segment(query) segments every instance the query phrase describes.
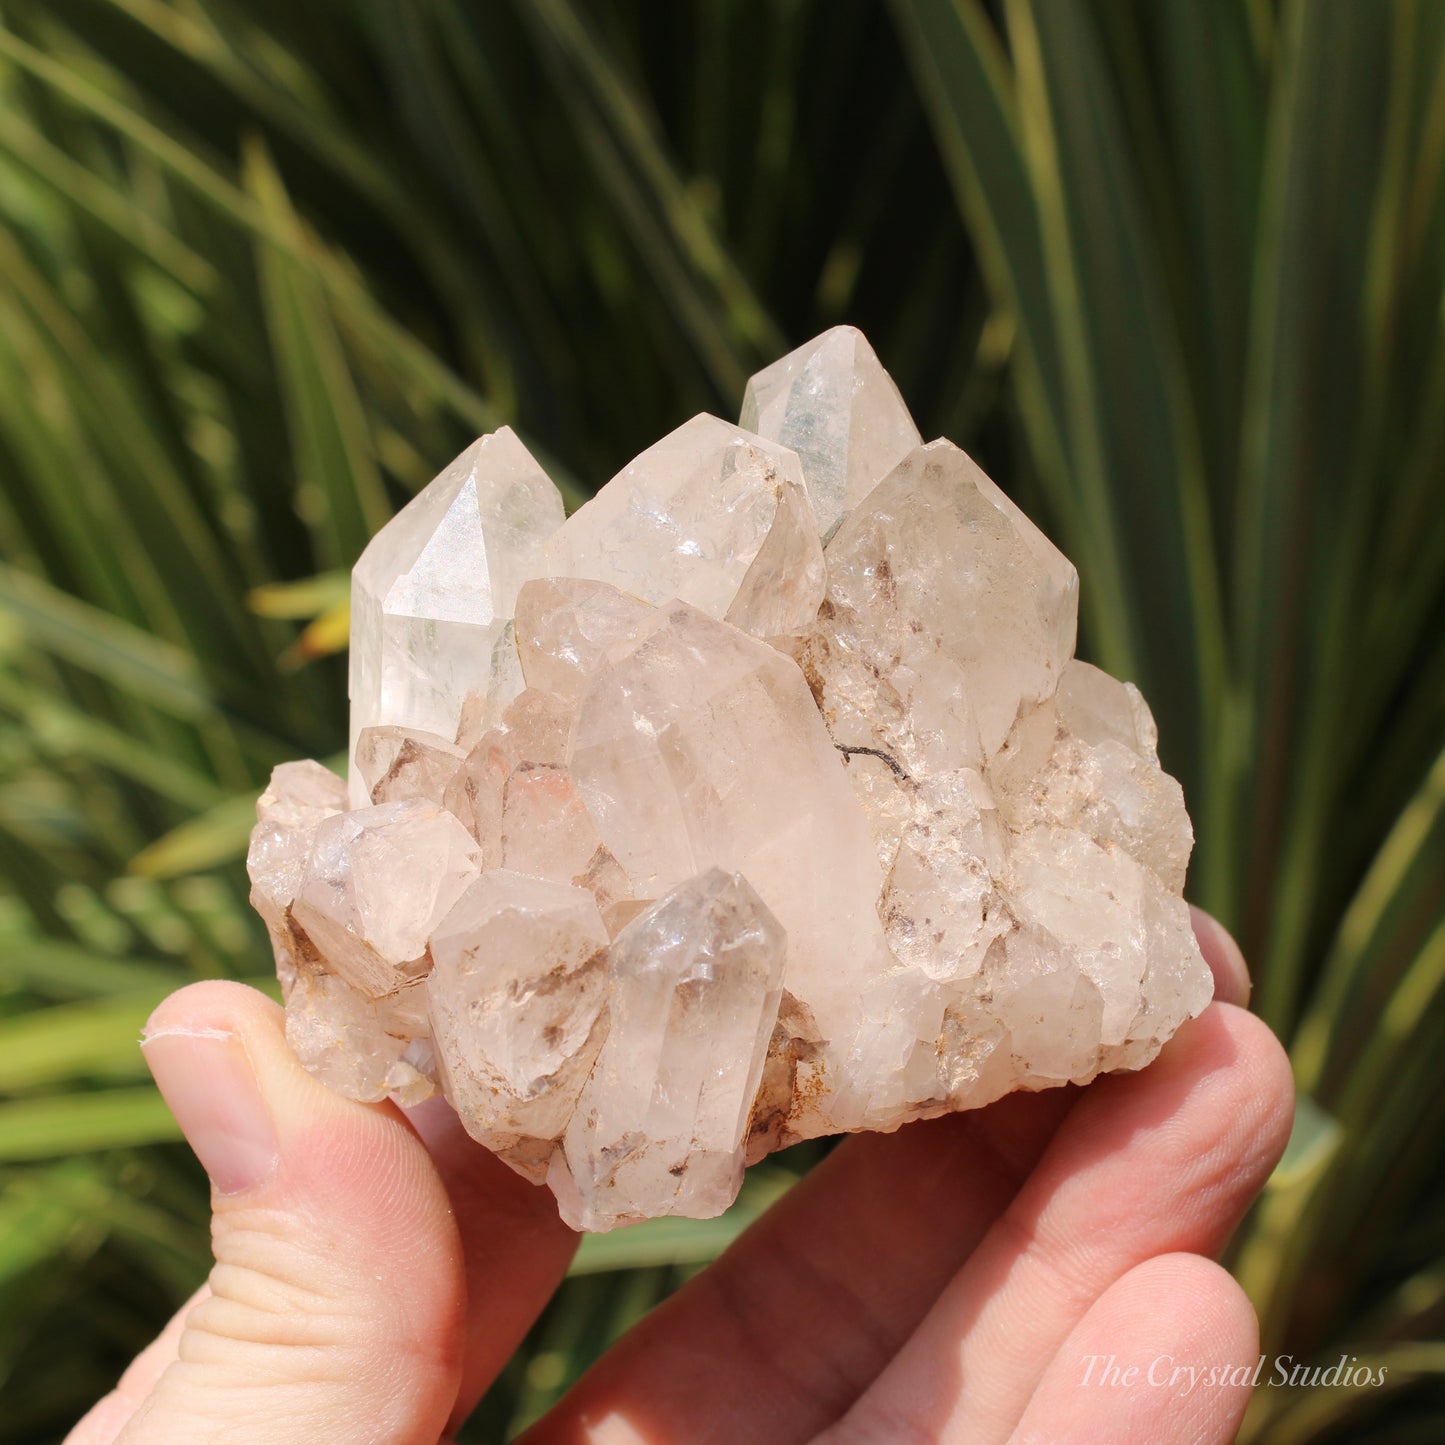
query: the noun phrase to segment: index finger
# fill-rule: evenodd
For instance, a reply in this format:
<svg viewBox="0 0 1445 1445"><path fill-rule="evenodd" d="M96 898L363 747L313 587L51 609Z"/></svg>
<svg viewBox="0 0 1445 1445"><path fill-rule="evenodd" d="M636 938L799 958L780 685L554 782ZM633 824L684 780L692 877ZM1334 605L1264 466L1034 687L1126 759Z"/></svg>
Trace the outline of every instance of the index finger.
<svg viewBox="0 0 1445 1445"><path fill-rule="evenodd" d="M1190 912L1195 935L1205 960L1213 973L1215 987L1214 1000L1247 1007L1252 989L1252 982L1242 950L1232 936L1219 921L1199 907L1190 904Z"/></svg>

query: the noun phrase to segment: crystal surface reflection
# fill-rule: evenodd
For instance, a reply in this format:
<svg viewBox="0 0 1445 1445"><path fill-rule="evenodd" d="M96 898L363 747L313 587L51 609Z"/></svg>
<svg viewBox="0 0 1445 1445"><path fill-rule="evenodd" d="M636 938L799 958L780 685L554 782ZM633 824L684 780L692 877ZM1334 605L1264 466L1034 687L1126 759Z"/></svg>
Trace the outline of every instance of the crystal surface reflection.
<svg viewBox="0 0 1445 1445"><path fill-rule="evenodd" d="M286 996L288 1037L308 1069L356 1099L447 1097L472 1136L556 1197L568 1223L593 1231L660 1215L715 1216L735 1198L746 1164L806 1137L899 1124L1145 1064L1212 993L1181 894L1193 838L1179 785L1159 768L1154 722L1138 689L1074 658L1079 581L1070 562L964 452L945 439L924 445L895 386L860 333L840 326L762 370L748 385L741 426L705 415L687 422L630 463L570 519L545 472L507 428L472 445L374 539L354 571L349 779L309 762L283 764L260 800L248 865Z"/></svg>

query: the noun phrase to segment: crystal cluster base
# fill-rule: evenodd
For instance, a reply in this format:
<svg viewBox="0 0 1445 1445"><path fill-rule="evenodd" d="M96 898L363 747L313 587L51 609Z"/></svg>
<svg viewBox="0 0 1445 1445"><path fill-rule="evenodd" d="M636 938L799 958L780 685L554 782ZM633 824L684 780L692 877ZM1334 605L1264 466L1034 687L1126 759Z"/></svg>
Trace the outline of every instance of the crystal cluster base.
<svg viewBox="0 0 1445 1445"><path fill-rule="evenodd" d="M962 451L945 440L923 445L898 391L859 332L837 327L752 378L739 425L700 415L643 453L568 519L553 483L508 428L475 442L376 537L354 569L349 780L308 761L281 766L260 801L248 866L287 1000L287 1035L308 1069L353 1098L413 1103L441 1090L472 1135L527 1178L549 1185L572 1226L595 1231L658 1215L715 1216L735 1198L746 1163L808 1137L898 1124L1147 1063L1212 992L1181 895L1193 835L1178 784L1159 768L1152 717L1137 689L1074 658L1078 580L1072 565Z"/></svg>

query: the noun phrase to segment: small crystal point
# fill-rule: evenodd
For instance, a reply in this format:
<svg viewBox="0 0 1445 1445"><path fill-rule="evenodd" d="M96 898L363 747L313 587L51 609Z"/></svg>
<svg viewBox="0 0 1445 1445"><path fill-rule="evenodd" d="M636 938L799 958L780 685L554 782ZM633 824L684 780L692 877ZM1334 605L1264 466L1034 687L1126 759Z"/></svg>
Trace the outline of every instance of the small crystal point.
<svg viewBox="0 0 1445 1445"><path fill-rule="evenodd" d="M593 673L612 655L628 651L647 629L656 624L656 608L604 581L563 577L531 580L522 587L517 600L516 641L527 686L571 701L579 699Z"/></svg>
<svg viewBox="0 0 1445 1445"><path fill-rule="evenodd" d="M554 1143L562 1137L606 1031L608 935L592 895L583 890L499 869L476 880L435 929L430 943L435 966L428 982L432 1025L446 1075L449 1097L468 1132L494 1149L534 1182L543 1182Z"/></svg>
<svg viewBox="0 0 1445 1445"><path fill-rule="evenodd" d="M504 866L507 793L514 775L541 770L566 771L575 719L573 707L562 697L527 687L507 706L499 723L481 736L449 781L443 799L445 806L467 827L479 843L484 869ZM514 846L525 846L525 839L515 838Z"/></svg>
<svg viewBox="0 0 1445 1445"><path fill-rule="evenodd" d="M629 923L612 943L608 985L609 1031L565 1135L566 1165L575 1194L575 1214L563 1214L576 1229L604 1230L635 1219L671 1214L712 1218L734 1201L742 1180L747 1125L778 1011L786 943L784 931L743 876L715 868L680 884Z"/></svg>
<svg viewBox="0 0 1445 1445"><path fill-rule="evenodd" d="M480 870L480 853L474 840L451 814L429 802L411 800L364 808L327 818L319 827L291 913L331 970L373 998L393 993L424 973L428 940L433 929Z"/></svg>
<svg viewBox="0 0 1445 1445"><path fill-rule="evenodd" d="M849 326L838 326L820 335L753 376L748 383L741 415L741 426L797 452L822 536L829 537L847 512L858 505L878 482L922 442L897 388L862 333Z"/></svg>
<svg viewBox="0 0 1445 1445"><path fill-rule="evenodd" d="M810 632L826 592L826 572L822 546L806 492L794 483L784 484L773 524L750 566L724 618L730 624L754 636L786 645Z"/></svg>
<svg viewBox="0 0 1445 1445"><path fill-rule="evenodd" d="M322 822L347 808L346 783L317 762L306 760L278 765L257 803L257 825L251 836L247 864L252 883L252 903L269 925L281 926L283 916L299 889L315 833Z"/></svg>
<svg viewBox="0 0 1445 1445"><path fill-rule="evenodd" d="M1181 894L1194 836L1179 783L1160 769L1154 747L1156 732L1151 714L1136 688L1076 659L1065 666L1057 695L1020 717L989 769L1008 825L1017 832L1038 824L1078 828L1105 845L1117 847L1154 872L1171 893Z"/></svg>
<svg viewBox="0 0 1445 1445"><path fill-rule="evenodd" d="M678 597L719 619L726 613L772 527L784 483L804 484L795 453L715 417L699 414L637 457L567 521L547 547L547 574L604 581L651 604Z"/></svg>
<svg viewBox="0 0 1445 1445"><path fill-rule="evenodd" d="M347 805L346 783L319 763L309 760L279 764L257 802L257 823L251 835L246 864L252 885L249 899L266 924L283 989L292 986L296 971L296 943L289 910L300 888L316 832L322 822L344 811Z"/></svg>
<svg viewBox="0 0 1445 1445"><path fill-rule="evenodd" d="M506 634L521 583L539 571L543 544L561 525L565 514L559 491L510 428L504 427L471 445L375 536L353 570L351 660L352 750L363 728L385 724L419 729L449 738L455 737L468 693L494 690L492 676L477 677L479 657L487 674L507 673L508 653L515 673L515 650ZM353 763L353 802L367 801ZM490 661L503 642L496 665Z"/></svg>
<svg viewBox="0 0 1445 1445"><path fill-rule="evenodd" d="M358 739L355 756L355 766L373 804L419 799L441 803L448 784L466 757L464 751L446 738L414 729L386 726L364 728Z"/></svg>
<svg viewBox="0 0 1445 1445"><path fill-rule="evenodd" d="M1006 845L993 794L980 774L963 769L914 784L911 810L898 835L898 844L879 905L890 947L898 959L941 983L977 973L994 940L1009 931L1012 921L998 880L1005 870Z"/></svg>
<svg viewBox="0 0 1445 1445"><path fill-rule="evenodd" d="M424 986L417 982L378 1000L347 983L343 978L319 969L302 969L287 998L286 1037L304 1066L338 1092L364 1102L377 1102L393 1094L408 1108L435 1093L436 1085Z"/></svg>

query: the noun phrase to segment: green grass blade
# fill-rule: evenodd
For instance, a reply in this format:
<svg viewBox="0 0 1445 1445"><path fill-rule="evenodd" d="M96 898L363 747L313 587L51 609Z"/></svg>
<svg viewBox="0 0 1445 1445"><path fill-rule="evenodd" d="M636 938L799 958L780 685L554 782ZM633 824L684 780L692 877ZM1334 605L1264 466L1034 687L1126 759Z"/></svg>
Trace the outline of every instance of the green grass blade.
<svg viewBox="0 0 1445 1445"><path fill-rule="evenodd" d="M56 1158L176 1140L181 1135L163 1099L152 1086L50 1096L0 1104L0 1163Z"/></svg>
<svg viewBox="0 0 1445 1445"><path fill-rule="evenodd" d="M1083 531L1073 490L1068 484L1064 448L1064 383L1050 338L1051 314L1037 204L1024 162L1017 102L1001 44L981 8L962 0L894 0L893 10L931 118L938 147L998 305L1016 319L1022 365L1021 402L1042 473L1051 488L1049 500L1070 536Z"/></svg>
<svg viewBox="0 0 1445 1445"><path fill-rule="evenodd" d="M130 869L136 875L147 878L166 879L200 872L244 857L250 834L256 823L256 795L249 793L228 799L215 807L187 821L154 841L131 860Z"/></svg>
<svg viewBox="0 0 1445 1445"><path fill-rule="evenodd" d="M1302 1088L1312 1091L1320 1086L1330 1065L1333 1046L1343 1032L1361 1030L1360 1010L1366 990L1377 994L1389 981L1382 973L1382 946L1387 925L1402 912L1402 897L1417 880L1422 865L1428 865L1430 853L1445 864L1445 756L1442 752L1409 806L1402 812L1346 912L1333 946L1325 961L1313 998L1300 1024L1291 1051L1296 1075ZM1334 1073L1343 1073L1336 1061Z"/></svg>
<svg viewBox="0 0 1445 1445"><path fill-rule="evenodd" d="M78 1079L101 1079L120 1083L149 1077L138 1042L144 1023L166 991L145 990L138 994L114 996L101 1002L74 1003L33 1011L15 1018L0 1020L0 1093L28 1093Z"/></svg>
<svg viewBox="0 0 1445 1445"><path fill-rule="evenodd" d="M48 1266L101 1218L110 1193L87 1165L69 1162L8 1179L0 1190L0 1291L26 1272Z"/></svg>
<svg viewBox="0 0 1445 1445"><path fill-rule="evenodd" d="M219 283L219 273L207 260L161 224L151 212L54 144L16 108L0 109L0 150L25 166L29 174L125 240L140 255L189 290L200 295L211 294Z"/></svg>
<svg viewBox="0 0 1445 1445"><path fill-rule="evenodd" d="M24 990L55 999L83 999L149 992L159 996L179 982L176 969L129 958L109 956L68 944L37 939L19 941L0 947L0 992Z"/></svg>
<svg viewBox="0 0 1445 1445"><path fill-rule="evenodd" d="M212 777L187 765L182 759L60 699L47 696L0 672L0 709L15 712L43 755L58 762L82 760L93 762L131 780L190 811L208 808L216 804L225 794Z"/></svg>
<svg viewBox="0 0 1445 1445"><path fill-rule="evenodd" d="M190 654L168 642L66 594L42 580L0 563L0 608L15 618L33 644L176 716L195 720L215 713L217 703Z"/></svg>
<svg viewBox="0 0 1445 1445"><path fill-rule="evenodd" d="M392 513L376 466L364 412L351 377L326 300L309 269L292 265L286 251L261 243L260 266L268 325L279 366L295 461L298 511L311 522L319 554L329 565L349 567ZM293 234L293 251L305 245L279 177L264 150L252 145L246 163L247 187L277 232Z"/></svg>
<svg viewBox="0 0 1445 1445"><path fill-rule="evenodd" d="M723 395L740 397L749 371L738 345L750 345L754 354L775 354L785 349L779 332L690 197L665 152L642 103L580 8L566 0L537 0L520 8L554 66L560 98L578 117L578 128L617 198L619 212L631 226L640 251L662 280ZM724 316L739 335L737 344L719 318Z"/></svg>
<svg viewBox="0 0 1445 1445"><path fill-rule="evenodd" d="M502 422L495 411L424 345L386 314L349 271L323 252L299 247L294 237L272 225L264 210L242 191L222 169L188 149L145 116L112 97L77 71L66 68L0 25L0 55L19 66L82 111L112 127L224 217L257 238L284 251L298 264L312 267L341 312L339 319L371 342L385 349L402 371L480 432L492 430Z"/></svg>
<svg viewBox="0 0 1445 1445"><path fill-rule="evenodd" d="M1341 294L1337 276L1363 273L1366 223L1358 198L1373 193L1378 160L1381 35L1363 10L1296 3L1285 7L1281 36L1281 73L1270 118L1263 186L1268 203L1260 228L1245 396L1239 490L1233 547L1235 558L1234 645L1252 719L1247 738L1257 766L1235 779L1255 807L1250 872L1256 883L1244 927L1246 944L1261 954L1277 895L1292 907L1302 874L1282 884L1274 870L1300 746L1301 680L1314 533L1304 520L1342 504L1353 456L1354 380L1339 372L1323 372L1314 364L1323 346L1347 354L1360 352L1358 299ZM1299 1005L1299 950L1284 946L1262 958L1259 1007L1276 1026L1287 1030ZM1352 569L1329 569L1314 602L1346 609L1358 605ZM1295 795L1305 807L1328 793L1317 771ZM1310 732L1329 726L1328 718L1309 716ZM1328 739L1315 743L1319 758L1329 756Z"/></svg>

